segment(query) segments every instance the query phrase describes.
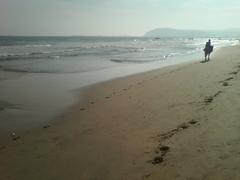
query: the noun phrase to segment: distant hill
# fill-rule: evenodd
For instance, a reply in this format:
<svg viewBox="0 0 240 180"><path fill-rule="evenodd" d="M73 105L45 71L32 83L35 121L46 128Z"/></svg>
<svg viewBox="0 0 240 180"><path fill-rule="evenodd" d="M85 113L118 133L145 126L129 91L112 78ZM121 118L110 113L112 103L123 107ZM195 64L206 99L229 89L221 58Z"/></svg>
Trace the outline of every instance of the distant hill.
<svg viewBox="0 0 240 180"><path fill-rule="evenodd" d="M208 38L213 37L229 37L240 38L240 29L236 28L235 29L217 30L185 30L181 29L163 28L158 28L145 33L144 36L147 37L187 37L189 38L204 37Z"/></svg>

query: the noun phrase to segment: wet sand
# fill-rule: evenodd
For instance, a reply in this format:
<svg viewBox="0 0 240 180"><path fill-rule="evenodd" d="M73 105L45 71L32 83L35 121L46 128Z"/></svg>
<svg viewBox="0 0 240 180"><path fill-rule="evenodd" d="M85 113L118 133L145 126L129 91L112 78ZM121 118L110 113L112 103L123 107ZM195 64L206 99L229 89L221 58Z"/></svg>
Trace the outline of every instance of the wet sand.
<svg viewBox="0 0 240 180"><path fill-rule="evenodd" d="M37 73L25 72L21 72L17 71L15 72L2 70L0 66L0 105L2 101L14 105L15 108L7 107L0 114L1 123L0 124L0 140L4 133L10 133L13 131L25 131L42 126L46 123L54 121L57 117L61 116L62 112L70 106L75 103L82 100L81 89L96 83L103 82L118 78L149 71L177 64L188 63L196 60L195 57L199 57L198 53L182 57L174 57L170 58L166 61L164 60L160 62L158 61L150 63L130 64L115 64L115 67L103 69L95 71L68 73L61 72L57 73L43 73L45 72Z"/></svg>
<svg viewBox="0 0 240 180"><path fill-rule="evenodd" d="M15 180L42 179L46 180L83 179L127 179L131 180L138 179L170 179L189 180L206 179L210 180L217 179L239 179L240 161L240 123L239 119L240 111L240 103L239 99L240 93L240 46L224 48L216 52L211 61L206 63L198 62L175 66L105 82L86 88L84 92L85 99L75 105L59 117L54 123L46 124L41 128L36 128L24 134L18 133L9 135L8 139L2 141L0 145L0 173L2 179Z"/></svg>

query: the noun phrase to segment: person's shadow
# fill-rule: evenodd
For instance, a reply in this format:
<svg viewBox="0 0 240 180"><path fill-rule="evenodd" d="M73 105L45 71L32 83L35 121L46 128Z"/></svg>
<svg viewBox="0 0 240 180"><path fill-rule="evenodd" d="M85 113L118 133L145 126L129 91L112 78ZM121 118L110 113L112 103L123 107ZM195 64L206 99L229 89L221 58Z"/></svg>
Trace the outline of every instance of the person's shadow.
<svg viewBox="0 0 240 180"><path fill-rule="evenodd" d="M204 61L200 61L200 63L206 63L210 61L208 60L202 60Z"/></svg>

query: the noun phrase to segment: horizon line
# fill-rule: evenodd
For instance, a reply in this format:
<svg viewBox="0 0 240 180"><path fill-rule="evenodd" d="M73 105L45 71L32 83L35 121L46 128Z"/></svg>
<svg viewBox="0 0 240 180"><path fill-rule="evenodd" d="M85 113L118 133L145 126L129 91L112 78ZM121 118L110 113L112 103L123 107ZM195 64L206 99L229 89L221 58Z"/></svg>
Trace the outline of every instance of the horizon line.
<svg viewBox="0 0 240 180"><path fill-rule="evenodd" d="M144 35L1 35L0 33L0 37L144 37Z"/></svg>
<svg viewBox="0 0 240 180"><path fill-rule="evenodd" d="M144 34L140 35L96 35L98 34L94 35L50 35L52 34L44 35L39 34L33 35L34 34L28 35L20 35L22 34L16 35L18 34L12 35L1 35L0 33L0 37L145 37L145 33L146 33L153 30L161 29L178 30L195 31L220 31L235 30L239 30L240 32L240 26L238 29L237 27L221 29L205 29L185 28L163 27L158 27L160 28L156 28L146 31Z"/></svg>

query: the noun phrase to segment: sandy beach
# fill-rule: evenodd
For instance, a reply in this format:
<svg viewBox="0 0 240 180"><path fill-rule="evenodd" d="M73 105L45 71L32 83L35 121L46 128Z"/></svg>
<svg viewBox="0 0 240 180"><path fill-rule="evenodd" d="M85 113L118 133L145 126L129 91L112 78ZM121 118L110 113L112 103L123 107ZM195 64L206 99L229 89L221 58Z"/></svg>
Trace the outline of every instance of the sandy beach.
<svg viewBox="0 0 240 180"><path fill-rule="evenodd" d="M240 111L240 103L239 99L240 93L240 46L224 47L217 51L209 62L195 62L174 66L117 79L94 85L84 89L84 98L67 110L52 123L48 123L41 127L35 128L23 133L17 131L15 135L8 134L1 138L0 149L0 169L1 179L6 180L98 180L134 180L142 179L157 180L161 179L194 180L203 180L240 179L240 123L239 119ZM1 101L0 108L0 114L5 108L13 105Z"/></svg>

